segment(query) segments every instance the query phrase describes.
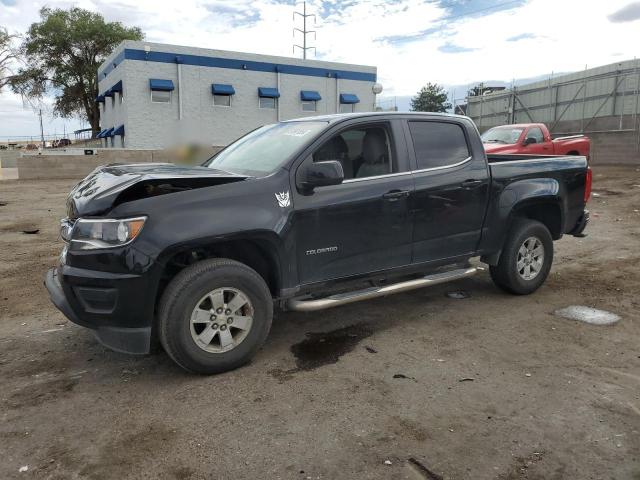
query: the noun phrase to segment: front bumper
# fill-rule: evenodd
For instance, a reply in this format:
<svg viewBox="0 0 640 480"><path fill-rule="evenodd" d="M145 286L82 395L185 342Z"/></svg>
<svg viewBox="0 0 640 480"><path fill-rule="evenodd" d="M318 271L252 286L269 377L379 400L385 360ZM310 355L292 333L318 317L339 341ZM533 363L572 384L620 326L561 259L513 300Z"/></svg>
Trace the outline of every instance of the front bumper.
<svg viewBox="0 0 640 480"><path fill-rule="evenodd" d="M587 235L583 233L587 226L590 218L590 214L588 210L584 210L583 214L582 214L573 230L569 233L576 237L584 237Z"/></svg>
<svg viewBox="0 0 640 480"><path fill-rule="evenodd" d="M70 320L79 325L92 329L98 341L110 349L120 352L132 354L147 354L150 350L153 312L139 299L145 295L140 289L145 280L137 276L109 274L65 266L49 269L45 277L45 284L54 305Z"/></svg>

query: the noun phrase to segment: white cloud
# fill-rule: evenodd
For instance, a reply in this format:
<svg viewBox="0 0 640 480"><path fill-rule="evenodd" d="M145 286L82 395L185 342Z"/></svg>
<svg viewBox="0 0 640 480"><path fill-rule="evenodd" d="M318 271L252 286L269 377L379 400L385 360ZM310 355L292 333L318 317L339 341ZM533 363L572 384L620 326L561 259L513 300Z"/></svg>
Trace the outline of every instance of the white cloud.
<svg viewBox="0 0 640 480"><path fill-rule="evenodd" d="M376 0L347 1L331 0L310 0L307 8L318 13L317 40L311 44L317 46L319 59L376 65L387 95L411 95L427 82L457 85L490 79L508 81L514 78L530 77L552 72L566 72L632 58L637 55L638 21L614 23L607 18L629 4L629 0L610 0L606 2L589 2L588 9L582 0L529 0L523 5L513 2L502 10L494 8L500 4L479 2L476 16L454 15L438 2L422 0L398 0L391 2ZM105 18L142 27L149 41L288 56L292 55L293 4L270 0L182 0L178 2L160 2L156 0L14 0L14 5L0 5L0 24L14 31L24 32L29 24L38 20L38 10L45 4L51 7L75 5L104 13ZM10 100L6 93L0 96L0 136L14 131L13 124L2 111ZM39 130L36 122L26 128L30 134Z"/></svg>

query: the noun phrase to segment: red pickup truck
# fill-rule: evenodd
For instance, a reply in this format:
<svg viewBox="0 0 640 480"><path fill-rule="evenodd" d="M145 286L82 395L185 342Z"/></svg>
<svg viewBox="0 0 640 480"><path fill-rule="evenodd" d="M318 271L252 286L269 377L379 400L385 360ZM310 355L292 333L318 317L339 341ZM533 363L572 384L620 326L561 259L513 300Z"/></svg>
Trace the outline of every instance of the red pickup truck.
<svg viewBox="0 0 640 480"><path fill-rule="evenodd" d="M574 135L553 139L545 124L539 123L530 123L528 124L516 124L493 127L481 135L482 141L487 153L514 154L557 155L580 155L589 158L590 144L590 139L583 135Z"/></svg>

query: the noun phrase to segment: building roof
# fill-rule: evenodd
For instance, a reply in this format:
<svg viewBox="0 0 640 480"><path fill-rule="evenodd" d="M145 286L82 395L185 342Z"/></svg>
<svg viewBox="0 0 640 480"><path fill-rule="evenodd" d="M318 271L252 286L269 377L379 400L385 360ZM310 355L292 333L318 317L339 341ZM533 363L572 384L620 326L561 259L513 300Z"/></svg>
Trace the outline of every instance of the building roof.
<svg viewBox="0 0 640 480"><path fill-rule="evenodd" d="M291 74L308 75L369 81L376 81L378 69L374 66L359 65L334 62L229 51L127 40L121 43L103 63L98 70L99 81L104 79L125 60L167 63L180 63L205 67L212 67L259 71L271 71Z"/></svg>

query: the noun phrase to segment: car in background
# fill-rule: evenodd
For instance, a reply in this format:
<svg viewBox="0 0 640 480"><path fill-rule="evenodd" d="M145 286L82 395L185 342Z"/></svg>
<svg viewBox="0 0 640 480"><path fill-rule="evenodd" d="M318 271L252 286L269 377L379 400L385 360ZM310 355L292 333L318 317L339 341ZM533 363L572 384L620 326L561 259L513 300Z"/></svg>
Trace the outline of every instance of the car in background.
<svg viewBox="0 0 640 480"><path fill-rule="evenodd" d="M558 155L579 155L589 157L591 139L583 135L577 135L560 137L553 139L546 125L542 123L530 123L528 124L516 124L493 127L482 134L481 138L487 153L504 154Z"/></svg>
<svg viewBox="0 0 640 480"><path fill-rule="evenodd" d="M71 145L71 140L67 138L61 138L63 139L55 140L53 141L52 146L54 148L61 148L66 147Z"/></svg>

